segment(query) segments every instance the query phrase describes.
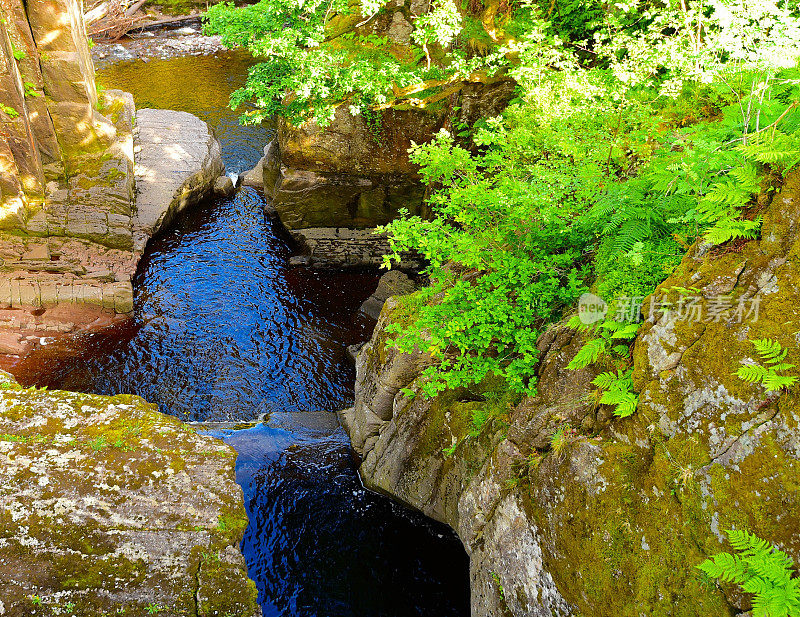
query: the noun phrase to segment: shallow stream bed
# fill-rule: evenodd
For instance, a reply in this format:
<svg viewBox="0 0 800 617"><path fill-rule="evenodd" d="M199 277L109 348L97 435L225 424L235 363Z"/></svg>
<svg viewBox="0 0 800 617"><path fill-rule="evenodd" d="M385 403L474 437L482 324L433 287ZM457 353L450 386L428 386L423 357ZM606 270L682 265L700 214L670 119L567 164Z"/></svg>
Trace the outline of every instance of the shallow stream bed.
<svg viewBox="0 0 800 617"><path fill-rule="evenodd" d="M242 546L266 617L452 617L468 615L468 558L452 532L384 498L362 489L347 439L331 411L352 405L353 369L346 355L347 345L368 339L374 323L359 315L358 307L377 285L378 272L322 272L286 266L294 247L281 227L264 215L264 198L252 189L241 189L233 198L212 200L180 217L173 226L150 243L135 280L135 318L131 324L100 335L85 336L76 347L43 347L14 370L23 382L104 394L131 392L159 405L161 410L191 422L221 422L203 427L238 449L237 479L243 488L250 521ZM211 124L221 142L228 172L243 172L254 165L270 135L270 127L240 127L237 113L226 108L229 92L242 84L249 61L240 54L226 52L214 55L109 65L99 76L104 86L132 91L138 107L162 107L192 112ZM265 421L237 431L226 427L264 417Z"/></svg>

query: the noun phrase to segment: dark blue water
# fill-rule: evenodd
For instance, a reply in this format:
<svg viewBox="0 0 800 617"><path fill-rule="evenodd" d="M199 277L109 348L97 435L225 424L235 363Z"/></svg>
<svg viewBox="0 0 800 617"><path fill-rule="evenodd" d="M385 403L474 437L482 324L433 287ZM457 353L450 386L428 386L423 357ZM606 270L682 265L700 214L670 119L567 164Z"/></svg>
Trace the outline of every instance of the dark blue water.
<svg viewBox="0 0 800 617"><path fill-rule="evenodd" d="M211 431L238 449L237 478L243 489L250 522L242 546L266 617L462 617L468 614L468 559L451 531L361 487L347 439L331 411L352 405L354 372L346 356L347 345L368 339L374 324L359 315L358 307L377 285L377 272L331 273L286 266L294 248L279 224L264 217L264 198L249 188L228 199L212 200L180 216L173 226L150 243L135 280L135 315L133 323L110 332L43 348L15 371L24 382L105 394L131 392L159 405L162 411L192 421L240 421L263 417L267 421L247 430ZM268 128L232 128L233 111L208 108L192 68L194 62L213 62L209 57L117 65L114 75L128 77L106 85L132 90L139 105L168 106L199 114L216 128L228 164L246 168L258 160ZM224 57L210 64L220 73L214 83L228 92L243 81L242 62L225 63ZM171 90L161 100L149 90L138 94L137 86L151 83L154 64L157 74L170 75Z"/></svg>
<svg viewBox="0 0 800 617"><path fill-rule="evenodd" d="M378 617L468 615L466 556L451 532L390 501L363 489L354 471L346 437L331 418L326 420L296 413L274 415L271 424L229 434L227 439L239 452L237 477L245 492L251 522L241 546L258 587L265 617L291 616L318 617Z"/></svg>
<svg viewBox="0 0 800 617"><path fill-rule="evenodd" d="M358 307L378 282L376 273L327 273L285 266L293 250L279 225L264 217L264 199L252 189L244 188L232 199L210 201L183 217L150 244L135 280L135 323L118 334L88 337L82 343L92 351L49 366L50 386L107 393L134 392L159 405L162 411L189 420L250 420L272 411L309 411L337 409L351 404L353 372L345 347L368 337L373 323L358 316Z"/></svg>

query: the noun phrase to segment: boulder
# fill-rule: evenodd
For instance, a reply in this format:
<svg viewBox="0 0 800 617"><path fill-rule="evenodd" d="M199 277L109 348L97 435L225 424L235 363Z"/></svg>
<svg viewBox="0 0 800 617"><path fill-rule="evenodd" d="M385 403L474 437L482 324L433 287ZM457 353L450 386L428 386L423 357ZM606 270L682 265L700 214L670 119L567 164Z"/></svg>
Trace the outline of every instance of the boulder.
<svg viewBox="0 0 800 617"><path fill-rule="evenodd" d="M425 189L420 182L417 167L410 161L408 151L413 143L427 143L439 129L444 128L449 115L448 105L434 109L393 109L352 115L346 105L337 107L332 123L323 129L312 121L296 127L283 120L279 123L277 139L267 145L261 164L265 195L285 226L291 230L324 227L346 227L350 229L367 229L386 224L396 218L402 208L413 214L424 214ZM451 120L471 124L481 117L491 117L501 112L513 95L513 81L501 79L490 84L465 84L459 94L460 108ZM375 27L397 37L404 37L408 23L401 11L396 10L375 20Z"/></svg>
<svg viewBox="0 0 800 617"><path fill-rule="evenodd" d="M190 205L196 203L211 192L217 178L225 172L219 143L208 125L195 116L185 112L153 109L143 109L136 112L137 139L137 151L135 171L137 188L136 215L134 222L134 245L137 250L142 250L147 239L172 220L175 215Z"/></svg>
<svg viewBox="0 0 800 617"><path fill-rule="evenodd" d="M390 297L397 295L403 295L411 293L416 290L416 285L407 275L398 270L391 270L380 277L378 286L376 290L360 307L360 312L375 320L379 318L381 311L386 300Z"/></svg>
<svg viewBox="0 0 800 617"><path fill-rule="evenodd" d="M220 176L215 180L213 188L214 194L227 197L231 195L236 191L232 179L227 176Z"/></svg>
<svg viewBox="0 0 800 617"><path fill-rule="evenodd" d="M0 396L0 465L4 469L0 491L0 613L10 616L68 611L76 615L115 614L145 615L155 610L172 615L260 617L255 584L248 578L246 565L239 547L247 522L241 489L235 481L235 450L218 440L203 436L139 398L128 394L109 397L65 392L22 389L8 374L2 374L3 390Z"/></svg>
<svg viewBox="0 0 800 617"><path fill-rule="evenodd" d="M265 146L263 156L253 168L242 175L242 186L248 186L262 192L265 192L265 168L271 155L271 151L273 142L271 142Z"/></svg>

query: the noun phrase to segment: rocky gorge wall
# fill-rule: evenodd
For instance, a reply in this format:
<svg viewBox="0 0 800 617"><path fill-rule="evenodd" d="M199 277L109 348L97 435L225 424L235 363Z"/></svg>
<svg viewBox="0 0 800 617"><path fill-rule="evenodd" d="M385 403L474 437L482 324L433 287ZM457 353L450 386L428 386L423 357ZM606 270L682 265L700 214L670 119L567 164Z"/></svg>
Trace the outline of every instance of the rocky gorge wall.
<svg viewBox="0 0 800 617"><path fill-rule="evenodd" d="M245 183L263 190L273 212L289 231L304 255L294 261L299 265L330 268L380 266L389 247L386 237L375 233L375 228L395 220L403 209L414 215L425 215L425 187L421 184L417 166L410 161L408 151L413 143L426 143L440 130L457 121L472 125L478 118L498 115L513 97L514 83L508 79L488 84L466 84L448 100L433 108L386 110L377 113L371 122L362 115L352 115L344 105L338 107L332 123L323 129L312 121L299 127L280 121L276 139L265 147L264 156L255 169L245 175ZM399 268L411 271L419 270L420 260L412 255L405 255ZM385 16L386 28L396 23Z"/></svg>
<svg viewBox="0 0 800 617"><path fill-rule="evenodd" d="M415 143L427 143L440 129L473 124L480 119L499 115L514 96L515 82L506 76L481 81L457 83L434 101L407 99L392 107L352 114L346 102L338 106L329 125L323 128L313 121L293 124L283 119L278 123L276 138L265 148L263 158L254 169L243 175L243 183L263 190L272 211L291 233L303 252L303 259L297 259L298 265L334 268L380 265L389 248L386 237L374 234L375 228L395 220L403 209L414 215L425 215L425 188L420 181L418 167L409 160L409 148ZM343 34L381 37L394 54L404 58L409 54L413 21L429 9L428 0L399 0L388 4L375 16L367 20L357 12L331 15L326 24L330 45L345 45ZM419 261L409 255L401 267L408 270L419 270Z"/></svg>
<svg viewBox="0 0 800 617"><path fill-rule="evenodd" d="M641 399L635 415L619 420L599 400L591 380L606 367L592 366L576 371L565 368L584 343L583 335L561 325L550 327L539 340L538 396L520 400L488 383L472 391L448 391L432 399L405 396L400 389L418 390L417 377L429 361L425 354L402 355L387 346L386 324L409 320L415 308L410 298L389 298L372 339L357 356L356 405L340 415L361 460L360 473L365 483L453 527L470 555L473 616L738 615L749 609L748 600L731 585L719 586L694 568L707 556L728 549L723 531L744 528L774 543L796 560L800 557L800 499L795 489L800 475L798 395L795 390L769 393L736 377L737 368L754 359L753 338L774 338L788 349L788 362L800 359L797 331L800 307L793 299L798 280L797 257L800 246L800 174L794 172L766 206L761 238L729 252L713 253L698 243L644 306L645 321L634 347L634 382ZM681 289L697 289L701 319L650 309L650 302L678 302ZM759 311L744 318L734 310L742 301L752 308L756 297ZM727 298L728 312L711 309L721 296ZM555 448L552 438L559 429L567 437ZM487 421L474 424L476 414Z"/></svg>
<svg viewBox="0 0 800 617"><path fill-rule="evenodd" d="M22 355L37 346L43 337L107 326L133 312L132 279L147 240L183 208L202 199L224 171L219 145L208 126L192 115L166 111L136 110L131 96L118 90L98 93L83 20L83 4L78 0L52 0L24 3L19 0L1 0L0 13L0 261L0 354Z"/></svg>

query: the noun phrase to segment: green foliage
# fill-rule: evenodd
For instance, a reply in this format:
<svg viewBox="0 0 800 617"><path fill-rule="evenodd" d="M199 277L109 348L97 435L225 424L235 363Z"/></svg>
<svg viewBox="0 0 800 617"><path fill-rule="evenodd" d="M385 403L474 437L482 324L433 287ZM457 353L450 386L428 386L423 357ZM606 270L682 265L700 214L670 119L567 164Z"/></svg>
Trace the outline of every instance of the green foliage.
<svg viewBox="0 0 800 617"><path fill-rule="evenodd" d="M388 37L359 33L356 27L369 23L384 6L386 0L366 0L353 4L345 0L262 0L256 4L237 8L232 3L224 2L211 7L207 14L206 33L221 34L225 45L246 47L264 61L251 69L246 86L232 94L232 105L250 104L243 117L246 122L257 122L279 114L296 122L312 119L324 126L331 121L337 107L344 103L356 114L368 108L380 109L398 103L425 106L415 99L419 93L442 88L481 69L494 72L507 63L499 50L485 57L471 58L456 45L462 26L463 17L451 0L433 2L430 9L415 20L411 46L399 50Z"/></svg>
<svg viewBox="0 0 800 617"><path fill-rule="evenodd" d="M14 108L10 106L0 103L0 111L7 116L12 119L19 117L19 112Z"/></svg>
<svg viewBox="0 0 800 617"><path fill-rule="evenodd" d="M530 379L539 356L535 344L541 326L559 317L564 308L571 306L585 288L582 282L586 274L580 250L582 238L580 229L569 230L570 211L553 209L545 193L560 189L555 182L563 182L562 192L571 192L574 178L546 173L539 175L539 190L531 190L531 169L525 160L514 161L514 149L500 155L495 166L481 170L477 160L444 131L430 144L413 147L412 157L426 182L444 187L431 200L436 218L406 217L390 225L392 254L386 260L399 259L401 252L414 247L430 262L430 286L418 292L419 312L413 329L390 325L394 343L402 352L423 349L439 362L425 371L422 392L430 397L445 388L473 384L491 374L503 376L513 390L531 393L535 391ZM501 137L489 129L481 131L485 141Z"/></svg>
<svg viewBox="0 0 800 617"><path fill-rule="evenodd" d="M736 375L748 383L761 383L768 392L787 389L793 386L798 380L798 376L783 375L783 373L795 367L794 364L783 362L789 350L784 348L778 342L771 339L759 339L751 341L760 357L765 362L766 366L754 363L745 365L739 368Z"/></svg>
<svg viewBox="0 0 800 617"><path fill-rule="evenodd" d="M577 317L573 317L568 324L572 327L591 333L596 337L586 342L566 367L573 370L584 368L595 363L603 356L608 356L613 359L622 359L626 361L629 356L629 349L630 343L635 337L641 324L635 323L629 323L606 320L589 325L583 325Z"/></svg>
<svg viewBox="0 0 800 617"><path fill-rule="evenodd" d="M624 296L647 296L675 268L691 243L700 238L714 245L758 237L761 219L759 195L774 189L780 177L800 162L800 75L795 60L800 54L800 20L791 7L774 0L707 0L689 5L679 0L602 5L589 0L546 0L496 5L436 0L425 13L412 17L411 43L402 45L371 29L379 13L396 10L381 0L265 0L239 9L226 2L210 8L206 31L221 34L227 46L245 46L264 61L252 68L247 85L233 96L232 103L250 105L243 117L252 122L279 114L296 123L312 119L324 126L340 106L363 116L375 140L383 139L379 113L392 106L422 108L457 90L464 81L486 81L502 73L518 83L518 96L501 117L485 119L471 127L455 119L454 136L443 130L430 143L413 145L410 154L428 188L430 217L404 216L386 227L391 247L387 265L411 249L425 257L430 286L418 292L416 314L390 327L391 343L402 352L426 351L435 361L424 373L419 389L425 397L499 375L514 392L536 393L537 337L547 325L572 312L579 295L591 287L612 304ZM570 365L576 367L599 361L611 364L596 385L619 415L631 414L637 403L630 380L629 340L605 321Z"/></svg>
<svg viewBox="0 0 800 617"><path fill-rule="evenodd" d="M444 47L450 46L456 36L460 33L462 24L462 17L454 3L449 0L433 0L430 10L422 15L416 20L411 38L423 48L426 58L426 68L431 69L431 58L429 48L430 44L437 43Z"/></svg>
<svg viewBox="0 0 800 617"><path fill-rule="evenodd" d="M790 557L766 541L746 531L729 530L728 535L730 543L739 554L720 553L705 561L697 567L710 577L719 579L724 582L739 584L744 592L754 595L752 602L753 617L800 617L800 580L793 573L794 563Z"/></svg>
<svg viewBox="0 0 800 617"><path fill-rule="evenodd" d="M571 427L569 423L562 424L550 438L550 446L551 450L555 455L560 456L564 453L572 439L574 438L576 431Z"/></svg>
<svg viewBox="0 0 800 617"><path fill-rule="evenodd" d="M42 96L42 93L37 90L36 84L26 81L24 83L25 97L37 97Z"/></svg>
<svg viewBox="0 0 800 617"><path fill-rule="evenodd" d="M638 405L638 395L633 391L632 368L626 371L606 372L599 374L591 383L604 391L599 400L600 404L615 405L614 414L619 417L628 417L634 413Z"/></svg>
<svg viewBox="0 0 800 617"><path fill-rule="evenodd" d="M27 55L24 51L19 49L15 46L13 42L11 44L12 50L12 54L16 61L21 61L26 59Z"/></svg>
<svg viewBox="0 0 800 617"><path fill-rule="evenodd" d="M570 320L569 326L594 334L594 338L587 341L567 366L568 369L581 369L606 359L620 367L615 371L606 371L597 376L592 382L600 391L599 403L614 406L614 414L619 417L628 417L634 413L638 405L638 395L634 392L630 354L630 344L637 334L640 324L606 320L589 325L583 325L576 316Z"/></svg>

